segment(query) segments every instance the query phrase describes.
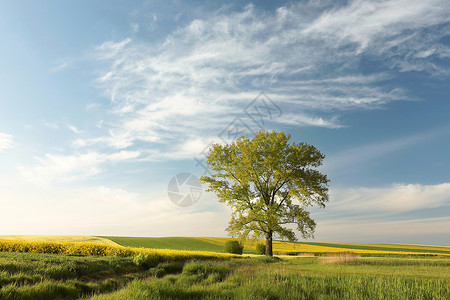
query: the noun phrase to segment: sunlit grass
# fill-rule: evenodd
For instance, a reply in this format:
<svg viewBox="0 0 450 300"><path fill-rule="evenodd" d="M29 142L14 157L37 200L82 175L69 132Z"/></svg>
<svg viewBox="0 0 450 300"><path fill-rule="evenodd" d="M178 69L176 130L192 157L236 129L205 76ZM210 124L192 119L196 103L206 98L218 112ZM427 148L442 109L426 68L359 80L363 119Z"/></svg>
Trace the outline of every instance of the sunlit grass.
<svg viewBox="0 0 450 300"><path fill-rule="evenodd" d="M389 264L390 258L377 259L373 261L354 262L321 263L319 258L299 258L287 260L279 260L256 258L215 262L187 263L180 274L166 276L160 279L137 280L130 283L127 287L112 294L94 296L93 299L446 299L450 296L449 273L448 264L450 260L441 258L442 265L438 265L425 263L415 271L408 267L408 258L403 258L404 265Z"/></svg>
<svg viewBox="0 0 450 300"><path fill-rule="evenodd" d="M450 299L450 258L442 256L410 256L368 257L350 253L330 254L331 260L326 256L270 258L256 255L238 258L222 253L109 246L89 243L63 243L10 241L0 240L0 248L8 246L29 253L11 252L0 252L0 299L77 299L81 298L106 299ZM65 254L52 254L30 253L32 251L47 251L53 253L69 252Z"/></svg>

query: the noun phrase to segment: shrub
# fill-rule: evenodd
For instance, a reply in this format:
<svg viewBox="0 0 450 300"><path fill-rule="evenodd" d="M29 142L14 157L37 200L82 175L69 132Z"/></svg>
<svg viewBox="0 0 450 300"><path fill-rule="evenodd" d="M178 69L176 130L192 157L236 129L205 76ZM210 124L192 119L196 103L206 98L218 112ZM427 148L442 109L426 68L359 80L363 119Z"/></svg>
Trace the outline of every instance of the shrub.
<svg viewBox="0 0 450 300"><path fill-rule="evenodd" d="M157 267L152 269L149 273L150 274L154 276L159 278L163 277L168 274L175 274L183 272L184 262L179 262L173 261L175 262L167 262L159 263Z"/></svg>
<svg viewBox="0 0 450 300"><path fill-rule="evenodd" d="M159 260L158 256L150 254L146 254L140 253L133 258L133 261L136 265L145 269L149 269L158 265L159 261Z"/></svg>
<svg viewBox="0 0 450 300"><path fill-rule="evenodd" d="M225 252L235 254L242 255L244 246L237 240L230 240L225 243Z"/></svg>
<svg viewBox="0 0 450 300"><path fill-rule="evenodd" d="M266 245L262 243L258 243L256 246L256 250L257 254L261 255L265 255L266 251Z"/></svg>

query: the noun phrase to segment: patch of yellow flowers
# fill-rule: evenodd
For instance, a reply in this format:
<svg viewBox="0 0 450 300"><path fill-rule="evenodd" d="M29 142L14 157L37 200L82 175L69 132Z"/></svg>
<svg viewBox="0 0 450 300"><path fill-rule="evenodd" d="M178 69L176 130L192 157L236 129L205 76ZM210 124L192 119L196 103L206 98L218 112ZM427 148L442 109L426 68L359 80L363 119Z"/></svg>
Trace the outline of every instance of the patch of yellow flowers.
<svg viewBox="0 0 450 300"><path fill-rule="evenodd" d="M35 241L21 241L0 239L0 252L17 252L40 253L62 254L71 255L86 255L109 256L117 256L128 257L142 254L155 255L168 260L199 258L235 257L236 255L221 253L202 251L191 251L164 249L136 248L132 247L114 246L105 245L86 242L57 242Z"/></svg>
<svg viewBox="0 0 450 300"><path fill-rule="evenodd" d="M273 249L274 253L338 253L349 252L361 254L383 254L406 255L433 255L450 256L450 254L442 253L418 252L407 251L406 244L404 247L405 251L376 250L366 249L357 249L345 248L345 244L341 247L331 247L319 245L287 242L283 241L273 241ZM230 238L220 237L196 237L194 238L213 243L217 245L223 245ZM257 243L265 243L265 240L246 239L243 242L245 249L255 249ZM422 248L414 247L407 247L410 249L424 249L429 250L428 247L422 246ZM431 249L440 250L446 247L431 247ZM372 244L353 244L356 245L366 245L370 246ZM394 245L393 248L400 248L398 245Z"/></svg>

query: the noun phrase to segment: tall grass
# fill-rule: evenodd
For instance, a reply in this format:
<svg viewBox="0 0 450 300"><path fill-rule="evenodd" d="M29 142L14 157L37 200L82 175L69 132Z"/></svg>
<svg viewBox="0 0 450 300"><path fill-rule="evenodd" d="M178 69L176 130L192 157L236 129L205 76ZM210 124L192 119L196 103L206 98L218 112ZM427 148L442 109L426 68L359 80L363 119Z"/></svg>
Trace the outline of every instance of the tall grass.
<svg viewBox="0 0 450 300"><path fill-rule="evenodd" d="M236 259L221 259L217 257L199 256L170 256L156 255L153 251L143 252L130 256L86 256L51 254L0 252L0 299L74 299L90 297L94 299L431 299L450 299L450 259L445 257L357 257L353 254L346 253L319 257L292 257L284 259L260 256Z"/></svg>
<svg viewBox="0 0 450 300"><path fill-rule="evenodd" d="M168 276L158 279L133 281L125 288L109 295L96 295L91 299L450 299L450 281L444 278L432 279L421 276L413 276L406 274L402 276L359 274L360 265L346 262L337 262L331 265L327 264L320 264L318 259L310 259L300 258L289 262L270 259L237 260L217 262L210 261L189 263L184 266L182 273ZM337 270L341 267L347 268L353 272L333 273L329 274L327 266ZM303 272L313 265L315 272ZM428 272L435 268L430 264ZM390 268L401 268L401 266L391 266ZM372 264L369 268L379 268Z"/></svg>
<svg viewBox="0 0 450 300"><path fill-rule="evenodd" d="M91 295L95 293L110 292L122 287L130 280L129 275L138 274L142 271L130 258L112 257L83 257L48 254L24 253L5 253L0 253L0 299L74 299L82 296Z"/></svg>

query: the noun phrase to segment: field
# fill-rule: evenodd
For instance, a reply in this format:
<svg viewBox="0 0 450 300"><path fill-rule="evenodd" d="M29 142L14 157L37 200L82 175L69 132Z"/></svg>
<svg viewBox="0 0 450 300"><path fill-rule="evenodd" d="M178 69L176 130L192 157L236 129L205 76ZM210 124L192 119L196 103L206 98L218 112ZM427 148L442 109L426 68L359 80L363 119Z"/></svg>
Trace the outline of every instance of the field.
<svg viewBox="0 0 450 300"><path fill-rule="evenodd" d="M273 247L274 253L285 254L311 253L315 254L341 252L351 252L366 255L385 255L390 254L394 255L398 254L407 255L437 255L450 256L450 247L440 246L414 245L390 244L354 244L332 243L320 243L302 242L294 243L278 241L273 241ZM100 238L108 239L122 246L139 247L143 247L159 249L170 249L185 250L206 251L223 252L225 242L230 238L218 237L167 237L163 238L141 237L109 237L105 236ZM251 254L255 253L256 243L265 241L258 241L248 240L244 242L244 253Z"/></svg>
<svg viewBox="0 0 450 300"><path fill-rule="evenodd" d="M98 237L93 236L75 235L0 235L0 239L13 240L30 241L34 242L35 241L61 242L87 242L108 245L115 246L119 245L109 239Z"/></svg>
<svg viewBox="0 0 450 300"><path fill-rule="evenodd" d="M304 249L306 254L282 256L271 258L255 255L238 257L212 251L223 251L224 238L146 238L102 237L98 239L75 241L69 237L63 238L64 243L56 243L54 238L49 237L40 241L33 237L27 238L22 236L19 240L0 240L0 282L0 299L450 299L450 262L449 247L412 245L338 244L321 243L279 244L277 252L303 253ZM247 252L252 252L254 244L250 241L246 242ZM354 249L355 253L344 251L324 251L331 249ZM110 239L114 242L110 245L102 239Z"/></svg>

